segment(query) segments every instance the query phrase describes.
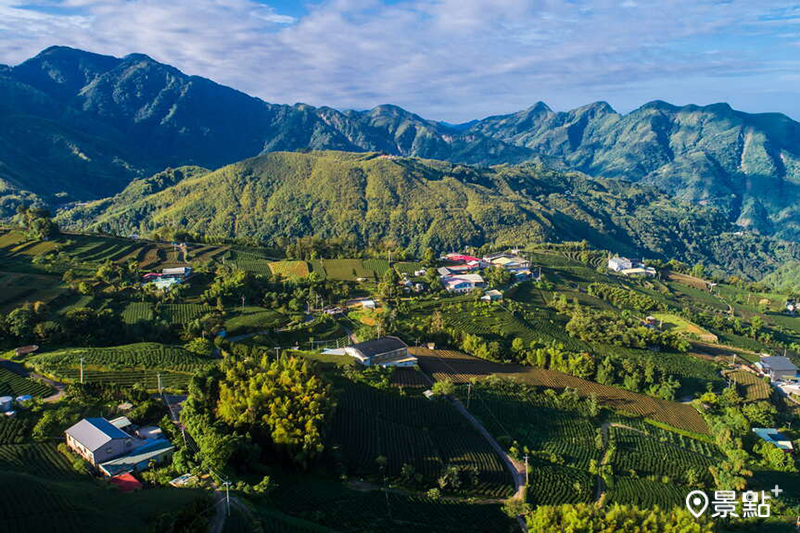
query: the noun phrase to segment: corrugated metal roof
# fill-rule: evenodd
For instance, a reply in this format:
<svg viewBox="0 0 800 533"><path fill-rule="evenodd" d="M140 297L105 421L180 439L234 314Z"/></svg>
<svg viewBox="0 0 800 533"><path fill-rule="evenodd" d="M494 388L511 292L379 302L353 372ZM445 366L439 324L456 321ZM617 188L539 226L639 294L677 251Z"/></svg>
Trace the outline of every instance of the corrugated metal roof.
<svg viewBox="0 0 800 533"><path fill-rule="evenodd" d="M766 366L773 370L778 371L798 371L797 367L786 357L782 356L771 356L769 357L765 357L761 359L761 363Z"/></svg>
<svg viewBox="0 0 800 533"><path fill-rule="evenodd" d="M408 347L399 337L387 336L379 339L358 343L351 347L357 350L366 357L371 357L375 355L381 354Z"/></svg>
<svg viewBox="0 0 800 533"><path fill-rule="evenodd" d="M151 459L155 459L173 450L174 446L166 439L158 439L146 444L138 447L128 454L103 463L100 466L103 471L112 476L121 473L136 470L138 464L145 468Z"/></svg>
<svg viewBox="0 0 800 533"><path fill-rule="evenodd" d="M131 438L128 434L119 429L103 418L85 418L66 430L67 434L80 443L84 447L93 452L100 448L111 440L120 439Z"/></svg>

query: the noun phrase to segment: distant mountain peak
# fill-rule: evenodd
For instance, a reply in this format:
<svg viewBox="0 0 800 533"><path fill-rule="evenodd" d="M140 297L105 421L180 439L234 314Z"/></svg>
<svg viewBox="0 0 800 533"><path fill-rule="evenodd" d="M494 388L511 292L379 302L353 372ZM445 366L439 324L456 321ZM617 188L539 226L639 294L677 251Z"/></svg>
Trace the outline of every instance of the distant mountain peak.
<svg viewBox="0 0 800 533"><path fill-rule="evenodd" d="M128 62L135 61L152 63L162 65L164 64L155 60L147 54L139 53L132 53L124 56L123 60Z"/></svg>
<svg viewBox="0 0 800 533"><path fill-rule="evenodd" d="M537 101L535 104L529 107L525 111L525 113L553 113L552 109L543 101Z"/></svg>
<svg viewBox="0 0 800 533"><path fill-rule="evenodd" d="M637 111L649 110L651 109L658 110L675 111L679 109L679 107L662 100L653 100L641 106Z"/></svg>

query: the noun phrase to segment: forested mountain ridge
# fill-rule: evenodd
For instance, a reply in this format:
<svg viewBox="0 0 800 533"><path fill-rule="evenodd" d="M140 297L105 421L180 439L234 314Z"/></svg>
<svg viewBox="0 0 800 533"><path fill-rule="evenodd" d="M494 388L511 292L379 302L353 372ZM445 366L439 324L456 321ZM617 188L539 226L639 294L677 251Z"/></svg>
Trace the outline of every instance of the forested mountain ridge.
<svg viewBox="0 0 800 533"><path fill-rule="evenodd" d="M312 235L324 238L344 238L361 245L373 245L387 239L418 252L427 247L445 251L486 244L509 245L531 242L586 240L595 246L626 254L703 263L716 269L757 277L777 267L785 258L800 257L800 249L793 245L783 245L765 237L738 233L717 208L679 203L654 188L616 180L598 180L576 172L557 171L538 164L483 168L422 159L359 153L326 151L306 153L277 152L259 156L209 172L194 167L171 170L144 181L135 181L120 195L62 212L57 220L66 227L125 235L161 229L183 230L205 236L253 237L266 241Z"/></svg>
<svg viewBox="0 0 800 533"><path fill-rule="evenodd" d="M794 240L798 238L800 186L800 124L779 113L754 115L736 111L726 104L678 107L656 100L624 116L616 112L605 102L599 102L567 112L554 112L541 102L526 110L514 114L487 118L473 125L468 131L487 135L544 154L561 158L571 167L595 176L648 182L676 195L683 200L713 204L721 208L742 226L766 234L774 234Z"/></svg>
<svg viewBox="0 0 800 533"><path fill-rule="evenodd" d="M460 135L435 122L428 121L394 106L380 106L368 112L342 112L325 107L274 105L198 76L190 76L139 53L119 59L64 47L52 47L18 66L0 70L0 191L23 191L40 196L49 203L97 198L118 192L135 177L144 177L170 166L193 165L215 168L268 151L310 149L377 151L485 164L522 161L533 156L530 150L474 134ZM12 199L6 198L6 215Z"/></svg>
<svg viewBox="0 0 800 533"><path fill-rule="evenodd" d="M327 107L271 104L198 76L190 76L139 53L118 59L64 47L52 47L20 65L0 69L0 216L9 214L14 204L39 197L51 205L115 195L134 179L149 176L166 168L193 165L214 169L265 152L313 149L384 153L479 165L514 164L533 160L564 168L569 167L597 177L625 179L653 184L683 200L718 206L728 219L751 231L798 241L800 228L800 124L781 114L752 115L735 111L726 104L678 107L655 101L623 116L602 101L558 114L541 102L521 112L455 125L428 120L393 105L383 105L367 111L340 111Z"/></svg>

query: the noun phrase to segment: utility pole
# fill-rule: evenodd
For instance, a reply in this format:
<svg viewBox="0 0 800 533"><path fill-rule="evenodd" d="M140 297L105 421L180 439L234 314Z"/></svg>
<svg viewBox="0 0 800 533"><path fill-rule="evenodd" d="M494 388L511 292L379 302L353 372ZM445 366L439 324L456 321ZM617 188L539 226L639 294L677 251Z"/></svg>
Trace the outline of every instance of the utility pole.
<svg viewBox="0 0 800 533"><path fill-rule="evenodd" d="M469 409L471 397L471 389L472 383L468 383L468 394L467 405L467 409Z"/></svg>
<svg viewBox="0 0 800 533"><path fill-rule="evenodd" d="M83 384L84 382L84 357L80 357L80 383Z"/></svg>
<svg viewBox="0 0 800 533"><path fill-rule="evenodd" d="M275 347L276 355L276 360L279 360L280 356L280 347L278 346Z"/></svg>
<svg viewBox="0 0 800 533"><path fill-rule="evenodd" d="M157 375L159 393L162 393L162 384L161 375L160 371Z"/></svg>
<svg viewBox="0 0 800 533"><path fill-rule="evenodd" d="M242 304L242 309L244 309L245 303L245 297L243 294L241 298Z"/></svg>

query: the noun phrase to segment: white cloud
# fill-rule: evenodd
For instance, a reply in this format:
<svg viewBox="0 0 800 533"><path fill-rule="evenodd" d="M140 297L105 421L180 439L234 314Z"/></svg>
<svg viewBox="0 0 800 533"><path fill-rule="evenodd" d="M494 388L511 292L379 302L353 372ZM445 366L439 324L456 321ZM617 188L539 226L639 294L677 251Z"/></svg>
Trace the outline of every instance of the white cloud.
<svg viewBox="0 0 800 533"><path fill-rule="evenodd" d="M542 99L564 108L603 98L624 109L640 103L642 88L659 88L650 98L685 97L688 79L700 84L694 93L699 104L715 79L733 73L741 77L761 76L766 87L771 65L763 48L773 46L766 36L762 48L735 44L735 37L746 32L787 33L777 20L794 18L795 12L780 11L780 2L732 0L723 6L713 0L674 0L670 2L555 0L407 0L386 5L378 0L332 0L309 4L307 14L295 20L264 4L248 0L50 0L46 10L24 9L12 0L0 0L0 62L16 63L55 43L116 55L141 52L193 74L206 76L273 102L292 103L298 101L344 108L364 108L389 101L430 117L457 121L520 108ZM728 77L723 82L735 101L735 81ZM785 93L798 89L786 80Z"/></svg>

